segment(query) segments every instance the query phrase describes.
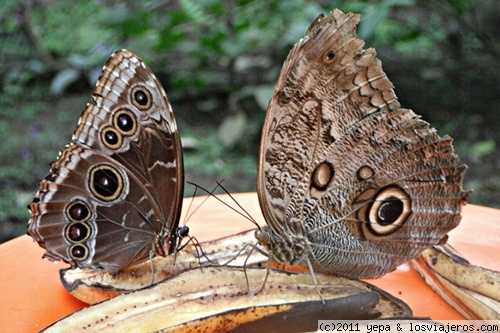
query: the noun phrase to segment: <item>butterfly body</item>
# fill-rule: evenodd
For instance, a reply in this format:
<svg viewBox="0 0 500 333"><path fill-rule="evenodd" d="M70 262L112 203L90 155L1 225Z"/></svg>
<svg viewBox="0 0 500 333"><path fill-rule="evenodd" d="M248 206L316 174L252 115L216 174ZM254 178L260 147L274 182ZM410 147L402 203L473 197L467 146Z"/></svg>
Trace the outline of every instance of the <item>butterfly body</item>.
<svg viewBox="0 0 500 333"><path fill-rule="evenodd" d="M47 249L45 257L54 260L62 260L74 266L118 270L149 259L152 254L167 255L175 251L178 223L180 214L184 181L182 154L179 135L169 102L161 85L149 68L138 58L129 51L122 50L113 54L107 61L93 93L93 102L88 104L82 114L71 141L63 150L48 175L40 183L40 189L29 206L31 217L27 232L43 247Z"/></svg>
<svg viewBox="0 0 500 333"><path fill-rule="evenodd" d="M320 16L310 27L305 37L295 45L286 60L269 106L262 136L258 180L259 201L268 226L257 232L256 237L280 262L302 265L317 272L332 273L353 278L378 277L417 256L426 248L445 241L447 232L459 224L461 208L470 192L462 190L462 179L465 166L456 166L458 158L454 153L449 136L441 137L411 110L401 108L393 89L373 49L363 50L363 43L354 32L360 16L335 10L326 17Z"/></svg>

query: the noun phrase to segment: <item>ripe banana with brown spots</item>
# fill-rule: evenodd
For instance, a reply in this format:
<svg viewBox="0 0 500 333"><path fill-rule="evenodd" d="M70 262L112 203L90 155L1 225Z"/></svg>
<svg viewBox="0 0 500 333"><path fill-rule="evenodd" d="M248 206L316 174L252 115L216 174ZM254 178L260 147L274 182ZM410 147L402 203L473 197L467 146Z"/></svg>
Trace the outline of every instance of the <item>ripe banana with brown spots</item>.
<svg viewBox="0 0 500 333"><path fill-rule="evenodd" d="M411 316L411 311L406 304L373 286L363 282L332 276L316 275L318 284L324 303L320 299L310 275L305 273L294 273L270 270L265 288L256 294L265 279L266 269L215 266L188 270L150 287L113 298L78 311L47 328L44 332L157 332L194 332L198 331L211 332L229 331L234 329L254 331L264 329L276 332L315 331L319 320L360 319L368 319Z"/></svg>
<svg viewBox="0 0 500 333"><path fill-rule="evenodd" d="M446 244L445 245L432 247L424 251L421 256L412 261L412 265L433 289L460 313L470 320L500 320L500 273L495 271L472 265L450 246Z"/></svg>
<svg viewBox="0 0 500 333"><path fill-rule="evenodd" d="M228 263L234 266L242 267L247 259L247 266L261 262L267 262L267 257L254 250L249 258L249 254L255 242L254 229L227 237L202 243L201 246L192 242L174 255L163 257L156 257L149 261L141 263L117 272L96 270L89 268L72 268L61 270L61 279L66 289L75 297L86 303L91 304L117 296L124 293L144 288L187 270L197 267L213 264L223 265Z"/></svg>

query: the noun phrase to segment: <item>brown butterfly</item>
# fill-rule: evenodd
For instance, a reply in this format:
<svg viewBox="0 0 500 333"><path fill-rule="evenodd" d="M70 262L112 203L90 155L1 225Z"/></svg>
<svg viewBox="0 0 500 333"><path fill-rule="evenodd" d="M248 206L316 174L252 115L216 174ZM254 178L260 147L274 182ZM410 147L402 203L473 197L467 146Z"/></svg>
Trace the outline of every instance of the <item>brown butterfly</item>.
<svg viewBox="0 0 500 333"><path fill-rule="evenodd" d="M118 270L149 259L152 254L165 256L176 251L180 237L187 233L187 227L178 228L181 210L184 181L182 149L179 134L170 103L160 83L147 65L129 51L121 50L111 55L104 65L102 74L93 92L93 99L83 111L71 141L60 153L57 161L52 163L50 172L40 183L40 188L29 208L31 216L28 226L28 234L47 250L44 257L55 261L62 260L74 266Z"/></svg>
<svg viewBox="0 0 500 333"><path fill-rule="evenodd" d="M441 137L412 111L401 107L393 90L393 85L386 75L374 49L363 50L364 42L357 37L355 31L360 15L333 10L328 16L320 15L310 26L305 36L292 49L285 62L268 109L262 135L258 175L258 194L261 208L268 226L256 232L256 237L279 262L302 265L316 272L332 273L352 278L378 277L417 256L426 248L446 241L446 233L459 224L461 208L471 192L462 190L464 165L457 166L458 157L454 154L451 137Z"/></svg>

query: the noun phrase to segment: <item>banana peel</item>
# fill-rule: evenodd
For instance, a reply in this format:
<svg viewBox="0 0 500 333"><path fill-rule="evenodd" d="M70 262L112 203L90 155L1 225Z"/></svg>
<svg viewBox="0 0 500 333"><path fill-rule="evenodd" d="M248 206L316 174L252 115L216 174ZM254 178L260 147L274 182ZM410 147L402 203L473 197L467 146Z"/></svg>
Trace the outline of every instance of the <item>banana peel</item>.
<svg viewBox="0 0 500 333"><path fill-rule="evenodd" d="M317 327L317 319L366 319L411 316L411 310L401 301L380 290L363 282L316 274L324 305L320 299L310 274L277 272L272 271L264 289L260 292L266 269L241 268L267 263L267 257L252 249L255 243L254 229L236 235L204 243L200 247L191 242L174 256L160 257L119 272L108 272L89 269L67 269L61 271L61 278L66 288L76 297L90 304L100 303L77 312L47 328L47 332L77 331L85 327L85 332L115 330L135 331L190 332L199 330L210 331L252 331L273 327L273 331L294 331L314 331ZM471 265L447 244L426 250L421 256L411 263L431 287L468 319L499 319L500 280L498 272ZM312 317L312 322L303 320ZM248 273L248 284L244 273Z"/></svg>
<svg viewBox="0 0 500 333"><path fill-rule="evenodd" d="M427 249L417 258L412 260L411 264L415 269L436 292L466 318L472 320L500 320L500 272L495 271L480 267L471 264L449 245L445 244Z"/></svg>
<svg viewBox="0 0 500 333"><path fill-rule="evenodd" d="M251 257L249 255L255 243L254 230L250 230L227 237L203 243L199 245L195 242L190 242L180 251L173 255L162 257L155 257L150 261L144 262L125 269L121 271L98 270L89 268L68 268L60 271L60 278L65 288L76 298L88 304L93 304L132 291L147 287L192 268L216 264L221 265L243 266L247 260L246 265L250 266L267 262L267 258L258 251L252 251Z"/></svg>
<svg viewBox="0 0 500 333"><path fill-rule="evenodd" d="M255 331L259 329L290 332L299 331L316 331L319 320L352 319L367 319L411 316L411 310L406 304L381 290L364 282L346 279L334 276L316 275L322 298L326 302L321 301L310 275L306 273L294 273L270 270L265 289L260 291L267 270L262 268L247 268L223 266L214 266L187 270L147 288L116 297L80 310L50 326L42 332L114 332L118 331L131 332L191 332L201 330L207 332L239 330Z"/></svg>

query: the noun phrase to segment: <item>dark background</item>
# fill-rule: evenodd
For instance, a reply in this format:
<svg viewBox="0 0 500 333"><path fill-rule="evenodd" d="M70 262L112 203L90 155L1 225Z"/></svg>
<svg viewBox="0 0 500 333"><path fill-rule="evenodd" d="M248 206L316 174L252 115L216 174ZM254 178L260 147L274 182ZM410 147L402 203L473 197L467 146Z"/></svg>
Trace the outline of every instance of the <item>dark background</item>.
<svg viewBox="0 0 500 333"><path fill-rule="evenodd" d="M362 17L358 32L368 47L375 47L402 105L411 108L432 124L441 135L448 134L455 138L455 147L463 162L469 165L465 181L466 187L476 189L470 199L471 203L500 207L500 157L496 149L500 139L499 102L499 60L500 7L497 0L452 0L318 1L303 0L281 1L224 1L208 0L146 1L101 1L1 0L0 8L0 242L24 233L29 216L26 206L37 189L37 182L47 174L49 162L55 160L58 152L70 139L80 114L88 101L105 59L116 49L126 48L137 54L154 70L166 89L174 109L183 140L186 179L210 188L219 180L231 192L255 191L255 178L261 128L266 107L283 62L292 45L304 34L311 21L321 12L326 13L333 8L360 13ZM193 195L193 187L187 185L185 196Z"/></svg>

